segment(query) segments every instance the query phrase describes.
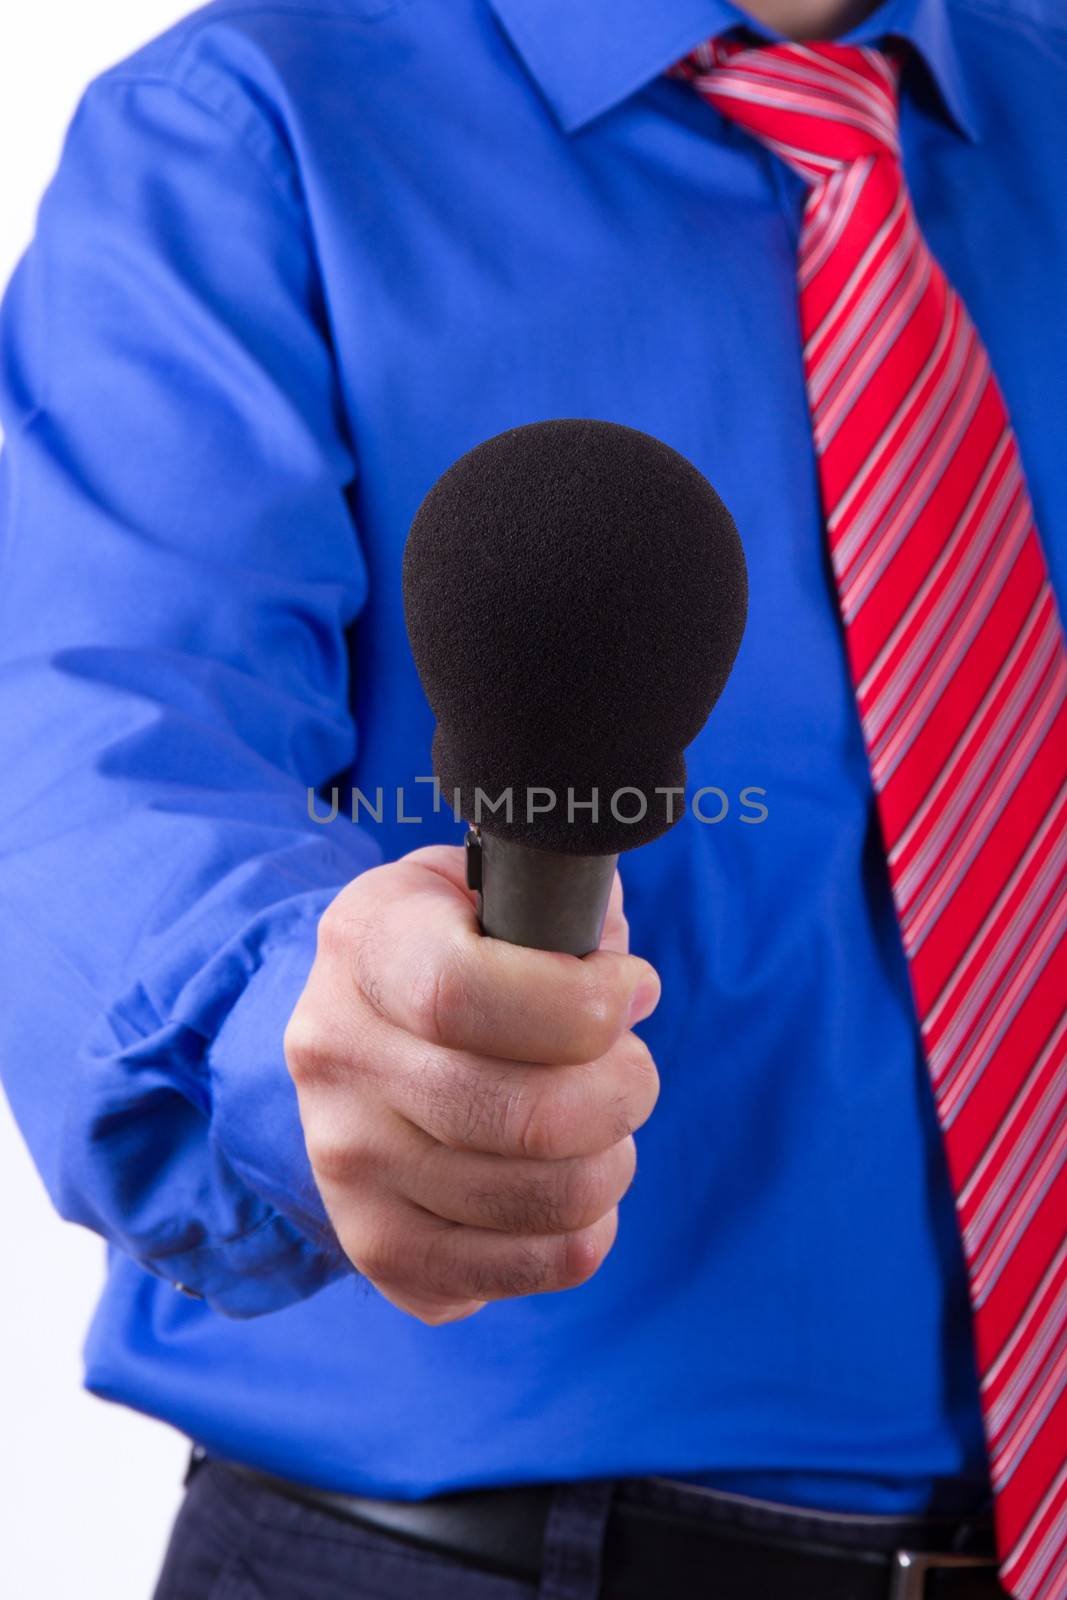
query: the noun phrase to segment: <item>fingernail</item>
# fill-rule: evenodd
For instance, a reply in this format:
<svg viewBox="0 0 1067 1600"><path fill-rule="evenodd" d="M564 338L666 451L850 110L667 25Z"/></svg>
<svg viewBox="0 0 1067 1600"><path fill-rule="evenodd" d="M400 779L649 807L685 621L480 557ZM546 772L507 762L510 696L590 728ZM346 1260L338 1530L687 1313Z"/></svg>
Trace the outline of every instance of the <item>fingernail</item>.
<svg viewBox="0 0 1067 1600"><path fill-rule="evenodd" d="M639 985L632 998L629 1013L629 1023L631 1027L651 1014L658 1003L659 995L659 988L655 983L647 981Z"/></svg>

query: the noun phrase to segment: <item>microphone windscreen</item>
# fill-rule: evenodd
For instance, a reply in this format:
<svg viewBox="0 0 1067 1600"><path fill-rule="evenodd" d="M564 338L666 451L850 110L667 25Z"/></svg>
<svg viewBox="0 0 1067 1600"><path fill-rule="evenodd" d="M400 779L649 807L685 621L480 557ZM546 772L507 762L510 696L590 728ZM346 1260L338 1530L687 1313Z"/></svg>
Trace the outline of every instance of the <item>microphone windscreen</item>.
<svg viewBox="0 0 1067 1600"><path fill-rule="evenodd" d="M680 797L655 792L685 788L684 749L698 733L724 687L741 641L748 604L743 549L731 516L713 488L689 461L658 438L603 421L561 419L510 429L472 449L445 472L420 504L409 534L403 564L404 610L416 665L437 723L432 754L444 801L486 830L538 848L589 855L628 849L663 834L684 808Z"/></svg>

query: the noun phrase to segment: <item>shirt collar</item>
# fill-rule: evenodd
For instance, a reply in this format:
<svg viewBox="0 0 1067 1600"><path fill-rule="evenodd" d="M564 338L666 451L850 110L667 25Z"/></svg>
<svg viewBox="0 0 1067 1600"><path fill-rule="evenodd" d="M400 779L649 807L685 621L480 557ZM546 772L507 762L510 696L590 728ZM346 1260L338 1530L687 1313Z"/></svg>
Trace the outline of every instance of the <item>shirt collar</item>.
<svg viewBox="0 0 1067 1600"><path fill-rule="evenodd" d="M745 11L730 0L488 0L565 131L572 133L661 74L699 42L737 26L757 27ZM889 32L907 39L921 55L957 128L968 138L977 139L977 125L951 31L945 0L887 0L860 25L840 38L845 43L871 43ZM768 37L778 37L772 30L757 28Z"/></svg>

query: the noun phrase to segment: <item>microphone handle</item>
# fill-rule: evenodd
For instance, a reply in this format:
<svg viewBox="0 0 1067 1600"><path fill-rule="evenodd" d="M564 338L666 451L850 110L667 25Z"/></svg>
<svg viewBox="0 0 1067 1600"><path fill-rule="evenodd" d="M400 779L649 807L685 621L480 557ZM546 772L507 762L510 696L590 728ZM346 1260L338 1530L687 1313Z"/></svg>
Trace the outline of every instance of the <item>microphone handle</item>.
<svg viewBox="0 0 1067 1600"><path fill-rule="evenodd" d="M478 892L478 911L483 934L522 946L583 956L598 948L618 859L617 855L588 856L536 849L471 827L466 835L467 883Z"/></svg>

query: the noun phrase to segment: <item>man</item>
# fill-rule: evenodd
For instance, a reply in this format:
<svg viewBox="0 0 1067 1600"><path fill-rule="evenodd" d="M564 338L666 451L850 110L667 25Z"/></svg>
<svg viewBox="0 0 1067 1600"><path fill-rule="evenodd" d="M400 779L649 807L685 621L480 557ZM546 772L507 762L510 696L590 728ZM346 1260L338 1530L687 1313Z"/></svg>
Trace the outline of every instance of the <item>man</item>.
<svg viewBox="0 0 1067 1600"><path fill-rule="evenodd" d="M110 1240L110 1276L86 1349L89 1387L181 1427L199 1447L160 1596L993 1595L992 1502L1005 1587L1028 1600L1067 1594L1064 1445L1064 641L1053 595L1067 560L1062 404L1067 33L1041 0L889 0L883 7L777 0L320 0L306 6L213 4L92 85L3 312L4 1056L9 1096L60 1211ZM398 568L408 522L428 486L464 450L507 427L552 416L608 418L660 436L704 470L735 514L750 566L750 624L730 686L689 756L691 787L717 786L725 799L623 863L629 936L617 898L602 950L582 962L479 940L451 820L424 786L432 725L403 636ZM405 800L352 822L347 783Z"/></svg>

